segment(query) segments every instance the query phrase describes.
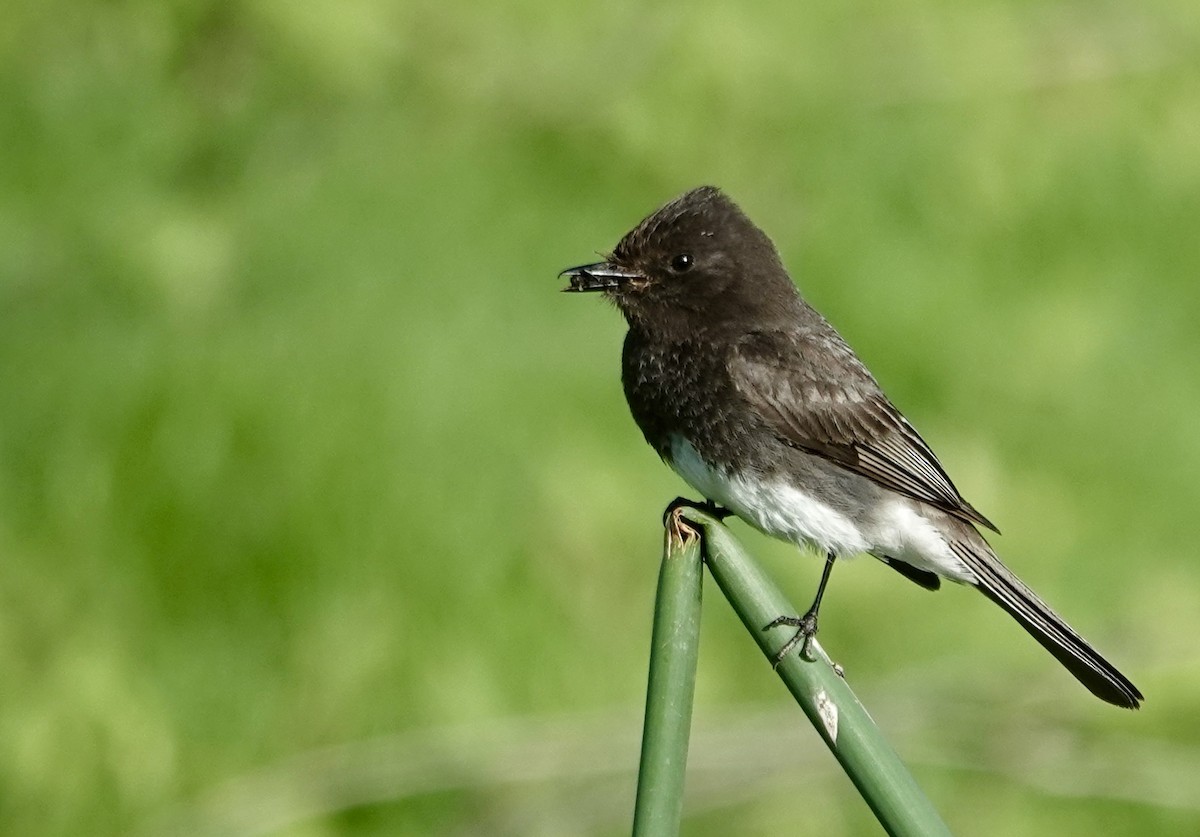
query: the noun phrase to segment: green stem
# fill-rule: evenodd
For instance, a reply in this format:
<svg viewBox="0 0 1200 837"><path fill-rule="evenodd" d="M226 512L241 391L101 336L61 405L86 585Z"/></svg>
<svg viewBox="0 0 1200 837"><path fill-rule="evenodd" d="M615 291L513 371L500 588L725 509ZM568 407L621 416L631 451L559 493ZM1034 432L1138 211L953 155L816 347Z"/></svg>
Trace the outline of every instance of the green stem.
<svg viewBox="0 0 1200 837"><path fill-rule="evenodd" d="M819 645L814 641L812 646L819 658L815 661L803 660L798 653L788 654L776 670L888 834L918 837L950 834L946 825ZM780 615L793 615L799 612L773 584L721 522L690 507L682 512L684 518L702 528L706 561L715 580L768 659L773 659L778 650L793 636L794 628L780 627L765 633L761 628Z"/></svg>
<svg viewBox="0 0 1200 837"><path fill-rule="evenodd" d="M681 520L678 513L672 513L668 519L655 608L646 707L633 830L635 837L671 837L678 834L682 813L683 793L699 646L702 570L700 533Z"/></svg>

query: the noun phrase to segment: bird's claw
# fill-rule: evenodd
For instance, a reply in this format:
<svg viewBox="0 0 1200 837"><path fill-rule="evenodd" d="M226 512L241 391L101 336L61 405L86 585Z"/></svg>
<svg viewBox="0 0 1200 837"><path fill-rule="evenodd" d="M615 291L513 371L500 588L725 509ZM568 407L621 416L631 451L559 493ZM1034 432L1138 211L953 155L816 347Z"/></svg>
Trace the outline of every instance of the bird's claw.
<svg viewBox="0 0 1200 837"><path fill-rule="evenodd" d="M798 628L795 635L788 640L772 659L773 667L777 668L782 661L797 645L801 646L800 655L804 660L815 661L816 657L812 652L812 644L818 628L816 612L810 611L802 616L780 616L765 626L762 630L767 631L773 628L785 625Z"/></svg>
<svg viewBox="0 0 1200 837"><path fill-rule="evenodd" d="M733 514L730 510L724 508L708 500L698 502L682 497L676 497L666 508L663 514L663 521L664 527L672 514L680 508L692 508L721 521Z"/></svg>

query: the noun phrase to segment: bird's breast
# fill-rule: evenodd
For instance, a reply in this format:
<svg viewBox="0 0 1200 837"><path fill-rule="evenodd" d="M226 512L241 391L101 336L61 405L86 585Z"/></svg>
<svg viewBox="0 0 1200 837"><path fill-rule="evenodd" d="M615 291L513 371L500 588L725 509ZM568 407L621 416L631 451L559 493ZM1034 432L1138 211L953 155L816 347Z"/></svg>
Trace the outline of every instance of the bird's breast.
<svg viewBox="0 0 1200 837"><path fill-rule="evenodd" d="M627 337L623 353L622 382L632 415L648 442L666 459L670 453L671 434L681 434L700 443L705 448L720 447L722 441L745 417L736 415L742 407L740 396L733 390L725 360L725 352L720 344L699 339L679 342L657 342L632 330Z"/></svg>

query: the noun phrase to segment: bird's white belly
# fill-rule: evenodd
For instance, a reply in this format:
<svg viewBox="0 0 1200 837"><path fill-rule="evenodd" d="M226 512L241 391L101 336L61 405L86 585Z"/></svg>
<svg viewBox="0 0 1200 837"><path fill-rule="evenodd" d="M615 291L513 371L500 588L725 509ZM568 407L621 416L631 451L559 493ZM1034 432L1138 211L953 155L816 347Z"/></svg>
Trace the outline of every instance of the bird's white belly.
<svg viewBox="0 0 1200 837"><path fill-rule="evenodd" d="M847 556L869 551L871 545L851 519L803 490L778 480L747 479L744 475L728 474L704 461L688 441L677 436L672 442L671 466L681 477L711 500L732 511L744 520L767 534L840 556Z"/></svg>
<svg viewBox="0 0 1200 837"><path fill-rule="evenodd" d="M672 441L670 465L680 476L710 500L732 511L744 520L769 535L840 557L866 553L899 559L916 567L958 580L971 580L972 575L951 551L934 524L914 509L909 501L898 496L885 502L868 521L857 521L802 489L779 479L752 479L740 474L729 474L708 464L685 439L676 436Z"/></svg>

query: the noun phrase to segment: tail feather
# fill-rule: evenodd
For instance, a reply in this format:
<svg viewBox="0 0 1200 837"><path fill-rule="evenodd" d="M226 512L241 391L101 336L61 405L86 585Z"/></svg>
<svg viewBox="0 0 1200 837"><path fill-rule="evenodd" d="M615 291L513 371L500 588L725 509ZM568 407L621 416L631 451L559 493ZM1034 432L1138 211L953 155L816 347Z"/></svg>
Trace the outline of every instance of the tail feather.
<svg viewBox="0 0 1200 837"><path fill-rule="evenodd" d="M1093 648L998 559L984 543L979 545L953 541L950 547L975 575L979 589L1008 613L1098 698L1121 707L1136 709L1143 699L1142 694L1127 678Z"/></svg>

